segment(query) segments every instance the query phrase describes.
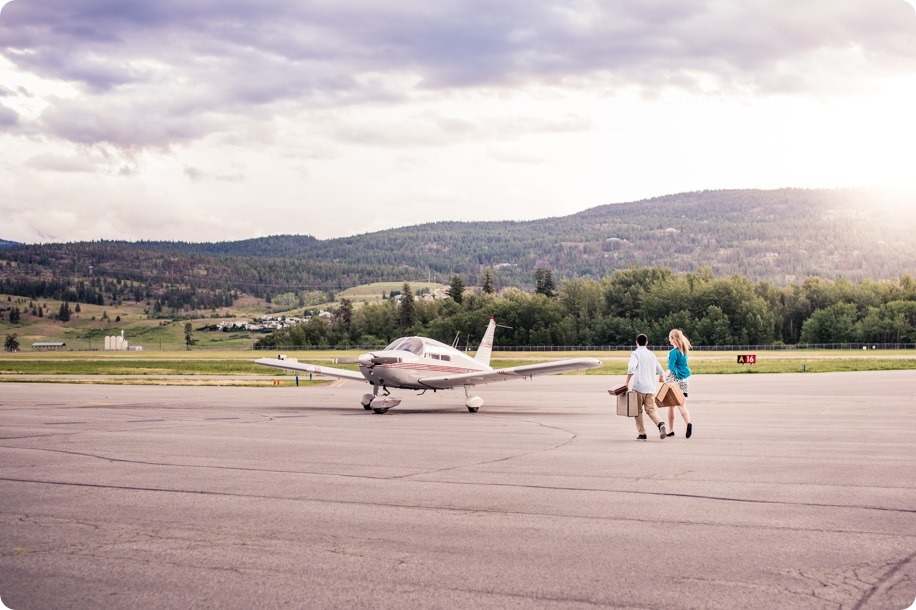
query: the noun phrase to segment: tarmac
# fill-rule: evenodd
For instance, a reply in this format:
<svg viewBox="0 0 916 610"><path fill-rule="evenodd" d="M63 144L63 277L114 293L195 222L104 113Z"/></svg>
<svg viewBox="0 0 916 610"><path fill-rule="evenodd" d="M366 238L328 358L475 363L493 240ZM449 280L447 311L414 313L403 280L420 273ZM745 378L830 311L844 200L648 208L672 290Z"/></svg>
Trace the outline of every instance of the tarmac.
<svg viewBox="0 0 916 610"><path fill-rule="evenodd" d="M416 608L909 608L916 597L916 370L858 373L693 376L688 403L695 431L689 440L678 416L673 437L661 440L647 421L649 441L637 442L633 419L618 416L607 390L623 377L565 375L480 386L474 391L486 400L477 415L466 412L463 391L400 395L405 401L385 415L373 415L358 404L367 387L353 381L334 386L243 388L3 383L0 387L0 601L13 610L45 608L281 607Z"/></svg>

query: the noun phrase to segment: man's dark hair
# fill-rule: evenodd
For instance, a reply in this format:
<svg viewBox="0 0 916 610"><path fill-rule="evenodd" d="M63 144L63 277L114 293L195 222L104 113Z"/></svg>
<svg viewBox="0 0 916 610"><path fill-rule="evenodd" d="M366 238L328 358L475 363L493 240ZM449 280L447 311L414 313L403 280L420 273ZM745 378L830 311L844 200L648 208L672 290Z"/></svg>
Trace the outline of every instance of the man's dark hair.
<svg viewBox="0 0 916 610"><path fill-rule="evenodd" d="M646 346L648 342L648 338L647 335L643 334L639 334L636 338L636 342L638 346Z"/></svg>

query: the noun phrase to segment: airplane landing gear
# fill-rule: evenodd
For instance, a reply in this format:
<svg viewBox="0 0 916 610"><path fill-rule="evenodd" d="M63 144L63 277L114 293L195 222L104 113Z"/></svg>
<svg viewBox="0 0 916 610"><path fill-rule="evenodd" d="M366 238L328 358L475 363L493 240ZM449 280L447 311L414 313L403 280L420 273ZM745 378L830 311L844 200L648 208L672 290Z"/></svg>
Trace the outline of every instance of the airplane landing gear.
<svg viewBox="0 0 916 610"><path fill-rule="evenodd" d="M396 407L401 401L401 399L390 397L387 388L384 388L384 396L378 396L377 393L373 396L369 404L366 408L371 410L376 414L384 414L391 408Z"/></svg>
<svg viewBox="0 0 916 610"><path fill-rule="evenodd" d="M391 408L397 406L402 400L390 397L390 393L387 387L373 384L373 394L364 394L360 402L365 410L371 410L376 414L384 414ZM380 387L382 391L382 396L378 396Z"/></svg>
<svg viewBox="0 0 916 610"><path fill-rule="evenodd" d="M480 406L482 406L484 401L481 397L477 396L467 396L467 388L465 388L467 399L465 403L467 408L470 413L477 413Z"/></svg>

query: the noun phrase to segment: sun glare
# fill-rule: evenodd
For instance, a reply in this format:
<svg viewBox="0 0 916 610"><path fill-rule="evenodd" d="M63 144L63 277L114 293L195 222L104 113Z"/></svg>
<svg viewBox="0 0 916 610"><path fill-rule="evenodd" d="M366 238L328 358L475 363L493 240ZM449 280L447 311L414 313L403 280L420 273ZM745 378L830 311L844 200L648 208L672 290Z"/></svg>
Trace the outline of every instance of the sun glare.
<svg viewBox="0 0 916 610"><path fill-rule="evenodd" d="M874 188L869 190L874 196L874 201L878 206L896 214L913 219L916 218L916 187L910 187L902 186L900 187Z"/></svg>

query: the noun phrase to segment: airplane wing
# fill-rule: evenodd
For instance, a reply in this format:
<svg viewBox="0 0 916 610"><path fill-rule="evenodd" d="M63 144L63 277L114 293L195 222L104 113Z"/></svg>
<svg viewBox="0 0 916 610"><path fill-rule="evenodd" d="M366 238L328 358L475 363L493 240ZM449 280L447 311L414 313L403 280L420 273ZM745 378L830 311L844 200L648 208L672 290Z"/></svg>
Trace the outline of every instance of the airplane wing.
<svg viewBox="0 0 916 610"><path fill-rule="evenodd" d="M360 372L329 367L318 366L285 359L265 358L260 358L254 363L264 366L281 369L289 370L294 372L319 374L357 381L368 382Z"/></svg>
<svg viewBox="0 0 916 610"><path fill-rule="evenodd" d="M602 363L598 360L593 358L578 358L513 367L487 371L420 378L419 383L429 388L444 389L469 385L477 385L501 381L529 378L534 376L600 367Z"/></svg>

